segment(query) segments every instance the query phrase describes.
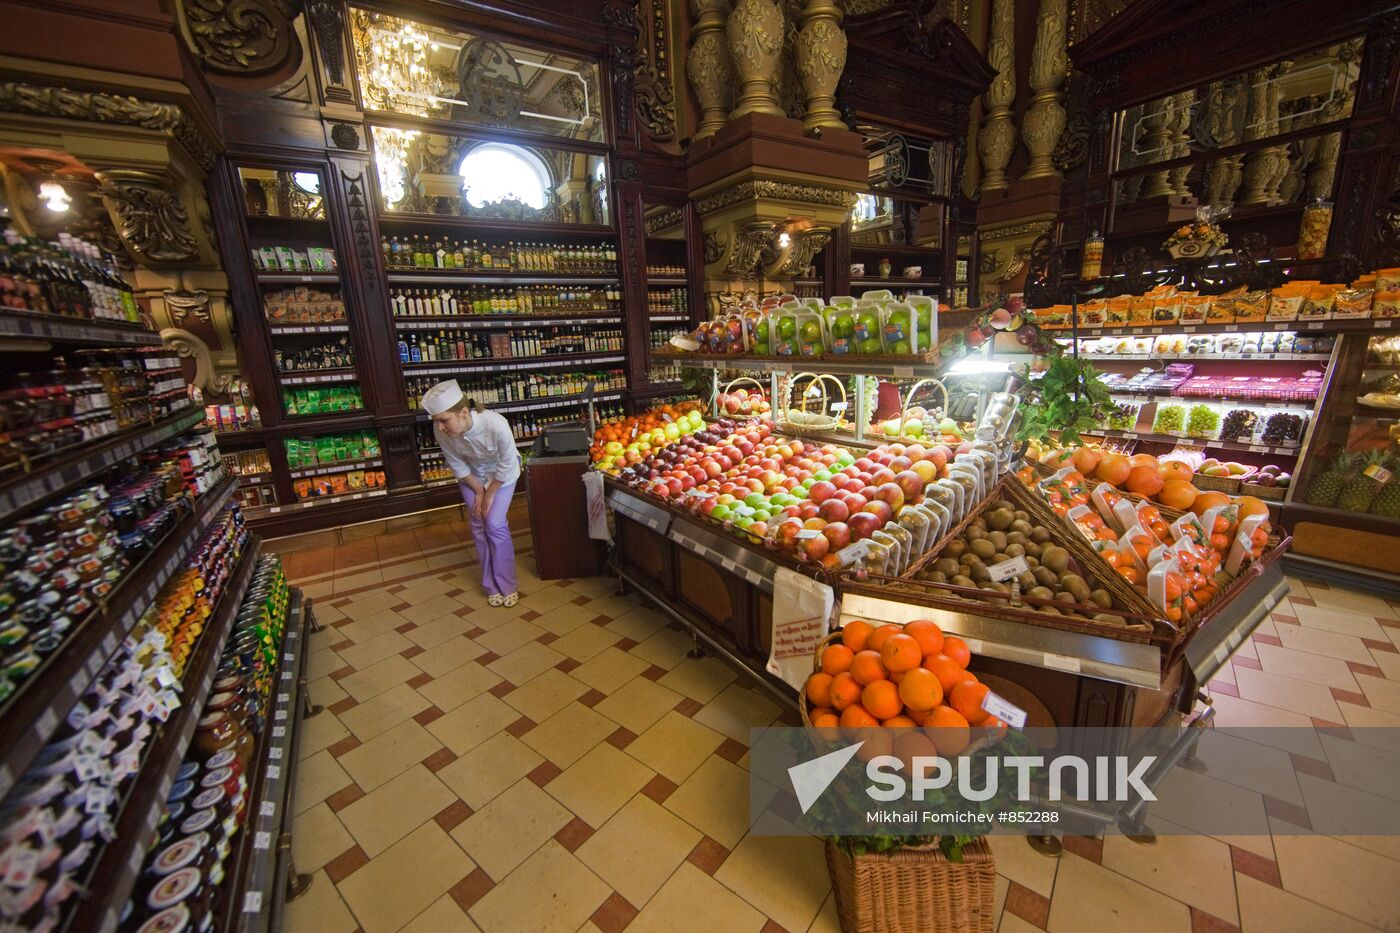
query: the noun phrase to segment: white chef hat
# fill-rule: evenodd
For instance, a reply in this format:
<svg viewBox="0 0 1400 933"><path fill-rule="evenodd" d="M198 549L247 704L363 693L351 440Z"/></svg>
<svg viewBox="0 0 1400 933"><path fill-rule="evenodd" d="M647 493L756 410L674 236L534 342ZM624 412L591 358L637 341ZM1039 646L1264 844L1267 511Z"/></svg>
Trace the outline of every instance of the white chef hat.
<svg viewBox="0 0 1400 933"><path fill-rule="evenodd" d="M464 394L456 380L448 380L438 383L431 387L424 395L421 403L424 410L434 417L449 410L464 399Z"/></svg>

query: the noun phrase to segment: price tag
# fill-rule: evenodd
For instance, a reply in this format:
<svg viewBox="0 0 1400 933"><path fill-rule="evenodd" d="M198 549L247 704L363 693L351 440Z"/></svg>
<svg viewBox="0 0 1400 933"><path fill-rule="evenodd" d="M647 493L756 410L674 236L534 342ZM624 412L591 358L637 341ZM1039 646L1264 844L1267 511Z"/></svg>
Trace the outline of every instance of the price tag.
<svg viewBox="0 0 1400 933"><path fill-rule="evenodd" d="M1272 329L1277 332L1287 330L1289 325L1285 324L1274 324Z"/></svg>
<svg viewBox="0 0 1400 933"><path fill-rule="evenodd" d="M912 378L914 374L914 370L912 366L895 366L893 369L893 375L897 378Z"/></svg>
<svg viewBox="0 0 1400 933"><path fill-rule="evenodd" d="M1029 565L1024 556L1019 556L991 565L987 568L992 582L1003 582L1018 576L1030 570Z"/></svg>
<svg viewBox="0 0 1400 933"><path fill-rule="evenodd" d="M1138 434L1130 432L1125 432L1121 435L1126 439L1135 440L1139 438Z"/></svg>
<svg viewBox="0 0 1400 933"><path fill-rule="evenodd" d="M845 412L848 408L848 402L841 401L843 402L832 402L829 407L832 412Z"/></svg>
<svg viewBox="0 0 1400 933"><path fill-rule="evenodd" d="M1225 332L1238 332L1239 330L1238 325L1225 325Z"/></svg>
<svg viewBox="0 0 1400 933"><path fill-rule="evenodd" d="M1392 327L1392 319L1379 319L1374 321L1374 326L1379 329L1388 329Z"/></svg>
<svg viewBox="0 0 1400 933"><path fill-rule="evenodd" d="M274 718L276 720L285 720L287 717L287 711L280 709L275 711Z"/></svg>
<svg viewBox="0 0 1400 933"><path fill-rule="evenodd" d="M796 533L795 537L800 540L807 540L816 538L822 536L822 531L811 529L805 529Z"/></svg>
<svg viewBox="0 0 1400 933"><path fill-rule="evenodd" d="M1262 445L1249 445L1248 450L1252 452L1261 453L1265 453L1269 452L1270 447Z"/></svg>
<svg viewBox="0 0 1400 933"><path fill-rule="evenodd" d="M280 778L280 766L270 765L265 770L265 776L267 780L276 780Z"/></svg>
<svg viewBox="0 0 1400 933"><path fill-rule="evenodd" d="M255 850L266 850L270 848L271 842L271 833L266 831L260 831L255 834L253 845Z"/></svg>
<svg viewBox="0 0 1400 933"><path fill-rule="evenodd" d="M269 760L279 760L282 758L283 750L280 746L274 746L269 751Z"/></svg>
<svg viewBox="0 0 1400 933"><path fill-rule="evenodd" d="M837 552L837 556L843 565L853 563L855 560L864 558L868 555L870 548L869 540L862 540L846 547Z"/></svg>
<svg viewBox="0 0 1400 933"><path fill-rule="evenodd" d="M1307 324L1307 329L1312 330L1319 330L1323 329L1324 324L1321 322L1311 322Z"/></svg>
<svg viewBox="0 0 1400 933"><path fill-rule="evenodd" d="M262 908L262 901L263 897L261 892L254 891L250 891L245 893L243 908L243 912L255 914L260 912Z"/></svg>
<svg viewBox="0 0 1400 933"><path fill-rule="evenodd" d="M1047 652L1043 656L1043 660L1046 667L1076 673L1081 670L1080 659Z"/></svg>
<svg viewBox="0 0 1400 933"><path fill-rule="evenodd" d="M990 692L983 698L982 709L1005 722L1012 728L1019 730L1024 728L1027 718L1026 712L998 695Z"/></svg>
<svg viewBox="0 0 1400 933"><path fill-rule="evenodd" d="M260 816L265 817L271 817L275 815L276 809L276 805L274 801L263 801L260 807Z"/></svg>
<svg viewBox="0 0 1400 933"><path fill-rule="evenodd" d="M281 738L285 736L286 732L286 728L283 726L275 726L272 730L272 738Z"/></svg>
<svg viewBox="0 0 1400 933"><path fill-rule="evenodd" d="M1195 333L1198 328L1194 325L1187 326L1183 326L1181 329L1183 333Z"/></svg>

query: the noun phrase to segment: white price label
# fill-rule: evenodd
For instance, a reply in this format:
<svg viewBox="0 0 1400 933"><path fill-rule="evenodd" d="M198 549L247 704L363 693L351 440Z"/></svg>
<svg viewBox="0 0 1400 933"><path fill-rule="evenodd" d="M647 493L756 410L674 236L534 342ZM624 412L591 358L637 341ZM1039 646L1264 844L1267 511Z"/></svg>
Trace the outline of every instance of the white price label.
<svg viewBox="0 0 1400 933"><path fill-rule="evenodd" d="M796 533L795 537L800 540L807 540L816 538L822 535L822 531L811 529L805 529Z"/></svg>
<svg viewBox="0 0 1400 933"><path fill-rule="evenodd" d="M272 801L263 801L260 807L260 815L263 817L271 817L275 815L276 811L276 804Z"/></svg>
<svg viewBox="0 0 1400 933"><path fill-rule="evenodd" d="M897 378L912 378L914 374L914 368L911 366L895 366L893 369L893 375Z"/></svg>
<svg viewBox="0 0 1400 933"><path fill-rule="evenodd" d="M1043 654L1043 660L1046 667L1076 673L1080 671L1080 659L1047 652Z"/></svg>
<svg viewBox="0 0 1400 933"><path fill-rule="evenodd" d="M1312 330L1321 330L1324 326L1322 322L1311 322L1307 324L1307 329Z"/></svg>
<svg viewBox="0 0 1400 933"><path fill-rule="evenodd" d="M243 909L243 913L259 913L262 908L262 892L250 891L245 893Z"/></svg>
<svg viewBox="0 0 1400 933"><path fill-rule="evenodd" d="M285 736L286 732L286 728L283 726L277 726L272 729L272 738L281 738Z"/></svg>
<svg viewBox="0 0 1400 933"><path fill-rule="evenodd" d="M837 552L837 556L843 565L853 563L855 560L864 558L868 555L870 548L869 540L862 540L846 547Z"/></svg>
<svg viewBox="0 0 1400 933"><path fill-rule="evenodd" d="M1392 319L1379 319L1374 322L1374 327L1382 329L1388 329L1392 327Z"/></svg>
<svg viewBox="0 0 1400 933"><path fill-rule="evenodd" d="M829 407L832 412L843 412L847 410L848 406L848 402L841 401L843 402L832 402Z"/></svg>
<svg viewBox="0 0 1400 933"><path fill-rule="evenodd" d="M1226 325L1225 330L1227 332L1238 332L1239 330L1238 325L1232 325Z"/></svg>
<svg viewBox="0 0 1400 933"><path fill-rule="evenodd" d="M285 720L287 717L287 710L276 710L274 716L274 720Z"/></svg>
<svg viewBox="0 0 1400 933"><path fill-rule="evenodd" d="M1026 712L998 695L990 692L984 698L982 705L983 710L1007 723L1010 727L1019 730L1024 728L1027 718Z"/></svg>
<svg viewBox="0 0 1400 933"><path fill-rule="evenodd" d="M280 778L280 766L270 765L265 769L265 777L269 780L275 780Z"/></svg>
<svg viewBox="0 0 1400 933"><path fill-rule="evenodd" d="M1198 329L1193 325L1188 326L1184 326L1180 329L1185 333L1194 333Z"/></svg>
<svg viewBox="0 0 1400 933"><path fill-rule="evenodd" d="M269 749L269 760L279 760L282 758L283 750L279 745Z"/></svg>
<svg viewBox="0 0 1400 933"><path fill-rule="evenodd" d="M260 831L255 834L253 845L255 850L266 850L270 848L271 842L271 833L266 831Z"/></svg>
<svg viewBox="0 0 1400 933"><path fill-rule="evenodd" d="M1003 582L1018 576L1030 570L1029 564L1024 556L1019 556L991 565L987 568L992 582Z"/></svg>
<svg viewBox="0 0 1400 933"><path fill-rule="evenodd" d="M1266 453L1269 451L1269 447L1264 445L1249 445L1248 450L1252 452L1261 453Z"/></svg>

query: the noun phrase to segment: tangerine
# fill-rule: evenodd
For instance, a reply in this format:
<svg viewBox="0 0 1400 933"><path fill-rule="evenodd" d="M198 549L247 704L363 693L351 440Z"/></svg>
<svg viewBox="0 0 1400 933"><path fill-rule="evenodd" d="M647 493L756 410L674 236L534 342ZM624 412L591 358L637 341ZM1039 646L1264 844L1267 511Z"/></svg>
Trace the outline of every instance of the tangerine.
<svg viewBox="0 0 1400 933"><path fill-rule="evenodd" d="M893 635L901 633L901 627L891 624L886 624L878 627L867 638L865 649L880 652L886 639Z"/></svg>
<svg viewBox="0 0 1400 933"><path fill-rule="evenodd" d="M1155 465L1140 464L1132 467L1125 483L1125 488L1131 492L1146 496L1153 496L1162 489L1163 481Z"/></svg>
<svg viewBox="0 0 1400 933"><path fill-rule="evenodd" d="M918 642L911 636L902 633L891 636L885 640L880 650L880 656L886 669L891 672L900 672L907 671L919 666L923 656Z"/></svg>
<svg viewBox="0 0 1400 933"><path fill-rule="evenodd" d="M1184 510L1189 509L1199 494L1199 490L1189 482L1174 479L1170 479L1164 483L1156 498L1163 504L1172 508Z"/></svg>
<svg viewBox="0 0 1400 933"><path fill-rule="evenodd" d="M1159 461L1154 455L1143 453L1132 454L1129 458L1130 467L1149 466L1156 470L1158 466Z"/></svg>
<svg viewBox="0 0 1400 933"><path fill-rule="evenodd" d="M906 715L900 714L885 720L881 721L881 727L887 729L903 729L914 728L918 725L913 720Z"/></svg>
<svg viewBox="0 0 1400 933"><path fill-rule="evenodd" d="M831 728L839 726L839 716L831 710L817 711L813 710L813 714L810 718L813 726L819 728Z"/></svg>
<svg viewBox="0 0 1400 933"><path fill-rule="evenodd" d="M841 642L854 653L865 649L867 640L874 629L867 621L853 620L845 625L841 630Z"/></svg>
<svg viewBox="0 0 1400 933"><path fill-rule="evenodd" d="M945 638L943 653L954 660L965 670L970 663L971 653L969 648L963 640L955 636L949 636Z"/></svg>
<svg viewBox="0 0 1400 933"><path fill-rule="evenodd" d="M873 728L879 725L878 720L860 704L853 704L842 711L840 718L840 725L844 728Z"/></svg>
<svg viewBox="0 0 1400 933"><path fill-rule="evenodd" d="M821 667L823 672L833 676L849 669L853 662L854 654L851 649L843 645L834 644L825 648L821 655Z"/></svg>
<svg viewBox="0 0 1400 933"><path fill-rule="evenodd" d="M850 672L843 672L834 676L830 689L831 705L838 712L858 703L861 695L862 685L855 681Z"/></svg>
<svg viewBox="0 0 1400 933"><path fill-rule="evenodd" d="M950 692L955 685L966 679L967 672L953 659L944 654L925 658L922 666L932 672L937 678L944 693Z"/></svg>
<svg viewBox="0 0 1400 933"><path fill-rule="evenodd" d="M1178 460L1168 460L1160 463L1158 470L1160 476L1164 482L1176 481L1190 482L1194 475L1192 468L1185 462Z"/></svg>
<svg viewBox="0 0 1400 933"><path fill-rule="evenodd" d="M955 709L945 705L938 707L929 714L925 721L925 729L941 755L945 757L955 756L966 748L970 740L970 727L965 717Z"/></svg>
<svg viewBox="0 0 1400 933"><path fill-rule="evenodd" d="M942 685L935 673L922 667L919 667L906 672L899 684L899 695L907 709L921 712L933 709L942 701L943 693Z"/></svg>
<svg viewBox="0 0 1400 933"><path fill-rule="evenodd" d="M1087 475L1095 471L1102 458L1101 452L1090 447L1081 447L1073 453L1071 459L1077 469Z"/></svg>
<svg viewBox="0 0 1400 933"><path fill-rule="evenodd" d="M863 686L867 685L876 681L886 679L886 670L881 660L881 655L876 651L867 649L855 655L850 667L850 671L855 680Z"/></svg>
<svg viewBox="0 0 1400 933"><path fill-rule="evenodd" d="M1215 491L1206 491L1199 494L1189 508L1195 515L1202 516L1209 509L1230 504L1230 498L1226 493Z"/></svg>
<svg viewBox="0 0 1400 933"><path fill-rule="evenodd" d="M1256 514L1268 515L1268 506L1263 500L1253 496L1242 496L1234 500L1239 509L1240 520Z"/></svg>
<svg viewBox="0 0 1400 933"><path fill-rule="evenodd" d="M937 747L925 732L917 731L904 731L895 737L891 753L902 761L903 769L913 774L913 759L918 758L934 758L938 753Z"/></svg>
<svg viewBox="0 0 1400 933"><path fill-rule="evenodd" d="M913 638L919 645L921 656L941 653L944 639L943 630L935 623L928 620L913 620L905 625L903 632Z"/></svg>
<svg viewBox="0 0 1400 933"><path fill-rule="evenodd" d="M988 715L983 708L983 702L990 691L984 684L965 681L956 685L949 696L949 704L972 725L977 725Z"/></svg>
<svg viewBox="0 0 1400 933"><path fill-rule="evenodd" d="M1117 453L1105 453L1101 458L1095 470L1095 477L1101 481L1109 483L1115 486L1121 486L1128 478L1131 468L1128 457Z"/></svg>
<svg viewBox="0 0 1400 933"><path fill-rule="evenodd" d="M899 715L903 707L899 696L898 687L893 683L884 679L871 682L862 690L861 705L871 714L882 721Z"/></svg>
<svg viewBox="0 0 1400 933"><path fill-rule="evenodd" d="M891 731L872 727L878 727L878 723L873 721L868 724L863 722L857 726L851 726L846 728L858 728L862 730L859 737L862 742L857 752L857 757L861 760L867 762L878 756L889 755L893 752L895 733Z"/></svg>
<svg viewBox="0 0 1400 933"><path fill-rule="evenodd" d="M806 697L815 707L831 707L831 686L833 679L833 675L823 672L815 672L808 679L806 685Z"/></svg>

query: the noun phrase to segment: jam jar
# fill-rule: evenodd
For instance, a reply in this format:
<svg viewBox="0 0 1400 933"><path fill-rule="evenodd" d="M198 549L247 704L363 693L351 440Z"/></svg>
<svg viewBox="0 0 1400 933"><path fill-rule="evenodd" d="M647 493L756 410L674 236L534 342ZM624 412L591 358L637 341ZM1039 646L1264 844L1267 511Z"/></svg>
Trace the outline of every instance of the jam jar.
<svg viewBox="0 0 1400 933"><path fill-rule="evenodd" d="M254 741L251 735L229 714L222 712L212 712L201 718L197 726L194 744L200 755L206 759L225 749L233 749L246 767L254 749Z"/></svg>

